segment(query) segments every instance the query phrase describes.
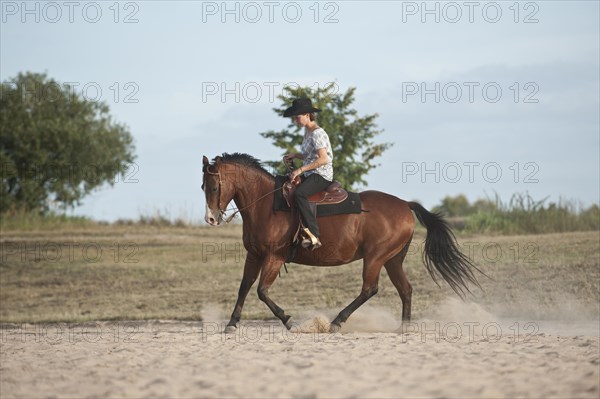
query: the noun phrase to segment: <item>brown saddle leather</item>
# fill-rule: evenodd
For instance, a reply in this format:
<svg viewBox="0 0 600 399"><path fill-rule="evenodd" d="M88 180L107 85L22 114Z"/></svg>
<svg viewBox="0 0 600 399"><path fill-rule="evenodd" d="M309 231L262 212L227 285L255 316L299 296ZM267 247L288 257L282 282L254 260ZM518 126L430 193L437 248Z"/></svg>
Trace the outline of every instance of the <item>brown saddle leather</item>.
<svg viewBox="0 0 600 399"><path fill-rule="evenodd" d="M340 203L348 198L348 192L341 187L341 183L337 181L333 181L325 190L316 193L308 197L309 202L316 205L331 205ZM295 203L291 200L296 187L297 186L288 181L283 184L283 195L290 208L295 208Z"/></svg>

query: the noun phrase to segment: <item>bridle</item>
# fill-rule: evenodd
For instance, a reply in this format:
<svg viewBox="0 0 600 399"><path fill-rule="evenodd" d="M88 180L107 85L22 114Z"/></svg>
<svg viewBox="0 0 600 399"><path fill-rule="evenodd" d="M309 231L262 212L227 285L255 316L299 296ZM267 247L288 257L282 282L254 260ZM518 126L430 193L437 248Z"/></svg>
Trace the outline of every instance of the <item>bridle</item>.
<svg viewBox="0 0 600 399"><path fill-rule="evenodd" d="M221 216L224 217L226 213L226 210L222 210L220 205L221 201L221 188L223 181L220 171L214 172L208 169L215 165L206 165L203 172L210 175L218 177L217 198L217 204L218 210ZM238 209L234 208L234 213L228 217L225 221L226 224L231 222L236 214L242 211L247 209L255 204L262 199L275 192L279 190L282 190L283 186L275 189L268 192L257 199L250 204L242 208ZM202 188L204 191L205 182L203 180Z"/></svg>
<svg viewBox="0 0 600 399"><path fill-rule="evenodd" d="M204 169L203 173L219 177L218 178L217 195L217 204L218 210L221 215L225 215L225 211L221 209L220 203L221 195L221 191L222 179L220 171L214 172L210 171L210 168L214 165L207 165ZM203 181L202 187L203 191L205 186L205 181Z"/></svg>

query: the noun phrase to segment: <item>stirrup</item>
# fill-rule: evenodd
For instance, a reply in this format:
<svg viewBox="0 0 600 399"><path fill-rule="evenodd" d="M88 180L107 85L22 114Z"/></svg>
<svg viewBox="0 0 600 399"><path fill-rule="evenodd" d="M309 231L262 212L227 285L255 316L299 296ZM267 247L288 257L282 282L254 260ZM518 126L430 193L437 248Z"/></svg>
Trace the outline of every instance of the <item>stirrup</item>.
<svg viewBox="0 0 600 399"><path fill-rule="evenodd" d="M318 248L322 246L322 245L319 239L312 234L308 228L304 228L302 229L306 237L302 240L301 244L303 248L308 249L306 248L310 248L313 250Z"/></svg>

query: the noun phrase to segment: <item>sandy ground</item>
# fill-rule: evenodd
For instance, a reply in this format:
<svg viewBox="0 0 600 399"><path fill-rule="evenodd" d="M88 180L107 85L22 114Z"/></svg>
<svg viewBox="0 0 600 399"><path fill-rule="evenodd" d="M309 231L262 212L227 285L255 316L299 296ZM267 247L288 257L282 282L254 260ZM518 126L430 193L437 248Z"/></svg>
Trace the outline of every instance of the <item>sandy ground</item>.
<svg viewBox="0 0 600 399"><path fill-rule="evenodd" d="M447 397L506 398L523 397L598 398L600 394L600 359L597 321L561 323L474 317L452 321L430 320L416 321L399 330L397 321L383 310L367 309L352 318L339 334L322 333L326 318L321 315L306 319L289 332L275 322L245 321L235 334L222 334L223 320L199 322L161 321L104 322L80 324L3 325L0 343L0 394L1 398L66 397Z"/></svg>

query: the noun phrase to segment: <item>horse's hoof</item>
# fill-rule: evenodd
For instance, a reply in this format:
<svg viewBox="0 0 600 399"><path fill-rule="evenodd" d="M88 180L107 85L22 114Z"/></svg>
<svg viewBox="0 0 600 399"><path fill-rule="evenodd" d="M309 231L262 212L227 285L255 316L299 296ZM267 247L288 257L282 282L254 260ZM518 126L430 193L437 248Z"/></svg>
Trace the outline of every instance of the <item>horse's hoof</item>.
<svg viewBox="0 0 600 399"><path fill-rule="evenodd" d="M329 330L330 333L337 333L341 329L341 325L337 324L332 322L330 325Z"/></svg>
<svg viewBox="0 0 600 399"><path fill-rule="evenodd" d="M225 334L231 334L236 332L237 330L237 326L233 325L227 325L224 331Z"/></svg>
<svg viewBox="0 0 600 399"><path fill-rule="evenodd" d="M409 321L403 320L399 328L398 327L398 332L399 332L403 334L414 332L415 332L414 327L414 325Z"/></svg>
<svg viewBox="0 0 600 399"><path fill-rule="evenodd" d="M288 317L287 321L284 324L287 330L291 330L295 325L293 322L291 317Z"/></svg>

